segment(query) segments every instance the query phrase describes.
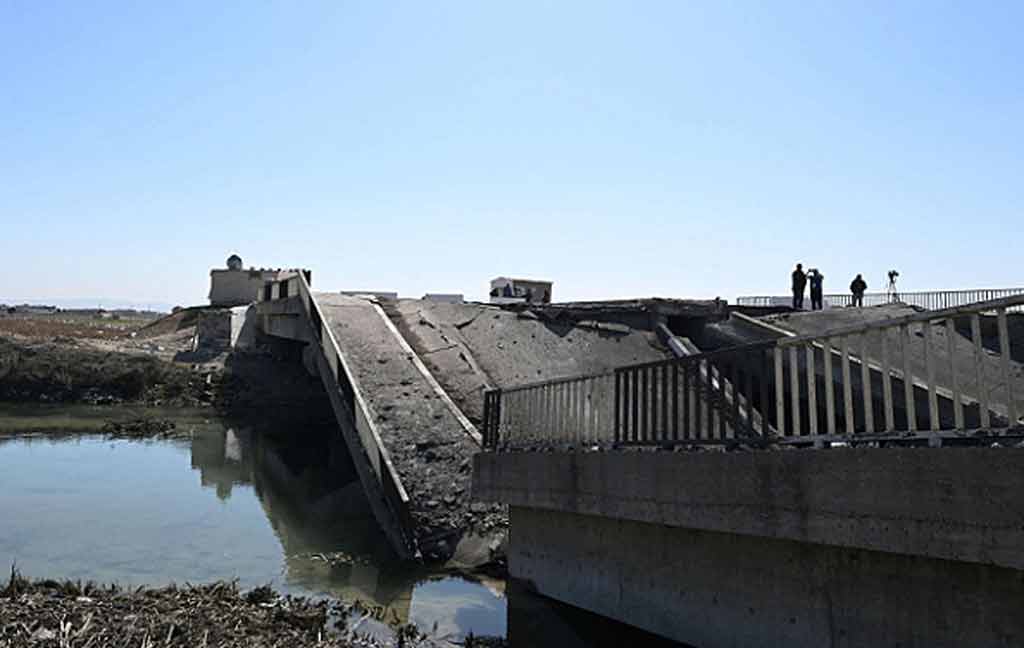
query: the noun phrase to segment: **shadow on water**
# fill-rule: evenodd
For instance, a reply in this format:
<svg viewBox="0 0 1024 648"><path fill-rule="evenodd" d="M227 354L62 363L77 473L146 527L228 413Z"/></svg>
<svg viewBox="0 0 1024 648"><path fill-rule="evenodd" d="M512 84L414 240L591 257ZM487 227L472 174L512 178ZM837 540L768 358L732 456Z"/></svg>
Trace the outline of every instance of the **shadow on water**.
<svg viewBox="0 0 1024 648"><path fill-rule="evenodd" d="M528 583L510 579L507 589L508 609L508 630L507 637L510 645L543 648L632 648L640 646L647 648L686 648L682 645L590 612L549 599L535 593Z"/></svg>
<svg viewBox="0 0 1024 648"><path fill-rule="evenodd" d="M469 631L505 634L504 586L501 582L475 581L398 561L373 516L347 449L334 431L326 427L283 436L274 433L227 430L194 438L191 445L191 466L200 472L202 485L215 491L219 499L229 500L237 486L252 489L281 548L286 590L361 601L372 608L372 618L393 623L414 623L440 638L459 638Z"/></svg>

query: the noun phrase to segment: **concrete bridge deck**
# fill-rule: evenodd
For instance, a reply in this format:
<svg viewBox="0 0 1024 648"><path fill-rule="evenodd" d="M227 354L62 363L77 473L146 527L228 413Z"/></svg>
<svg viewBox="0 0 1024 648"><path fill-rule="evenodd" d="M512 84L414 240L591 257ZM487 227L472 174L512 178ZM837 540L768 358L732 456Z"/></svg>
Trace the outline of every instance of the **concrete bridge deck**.
<svg viewBox="0 0 1024 648"><path fill-rule="evenodd" d="M673 358L671 351L661 343L653 330L650 311L655 307L640 302L566 313L549 306L552 313L524 310L519 312L483 304L452 304L409 299L402 299L384 306L406 338L462 410L474 421L482 421L483 394L486 389L511 387L528 382L607 372L618 366ZM712 302L677 302L670 307L693 317L708 317L716 312Z"/></svg>
<svg viewBox="0 0 1024 648"><path fill-rule="evenodd" d="M330 293L313 294L361 390L375 425L408 494L414 537L424 554L438 552L442 555L454 547L436 545L457 542L461 533L486 527L485 513L470 510L468 492L470 487L471 459L479 448L451 407L438 396L433 387L417 368L388 325L384 314L378 305L366 299Z"/></svg>

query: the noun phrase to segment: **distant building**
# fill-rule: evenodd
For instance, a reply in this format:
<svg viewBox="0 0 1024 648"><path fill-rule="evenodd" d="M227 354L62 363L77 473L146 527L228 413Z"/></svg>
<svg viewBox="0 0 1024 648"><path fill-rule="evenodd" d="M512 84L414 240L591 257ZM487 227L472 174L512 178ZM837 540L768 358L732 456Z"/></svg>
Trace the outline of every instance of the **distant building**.
<svg viewBox="0 0 1024 648"><path fill-rule="evenodd" d="M544 304L551 303L553 283L549 281L501 277L492 280L490 284L490 302L495 304L516 303L540 303Z"/></svg>
<svg viewBox="0 0 1024 648"><path fill-rule="evenodd" d="M230 307L244 305L257 301L265 283L269 281L274 281L292 275L296 271L275 269L243 269L242 259L237 255L233 255L226 261L227 269L211 269L211 287L209 297L210 303L215 306Z"/></svg>
<svg viewBox="0 0 1024 648"><path fill-rule="evenodd" d="M61 310L55 306L45 305L36 305L25 304L12 307L14 312L19 314L36 315L49 315L57 313ZM8 310L11 312L12 308Z"/></svg>

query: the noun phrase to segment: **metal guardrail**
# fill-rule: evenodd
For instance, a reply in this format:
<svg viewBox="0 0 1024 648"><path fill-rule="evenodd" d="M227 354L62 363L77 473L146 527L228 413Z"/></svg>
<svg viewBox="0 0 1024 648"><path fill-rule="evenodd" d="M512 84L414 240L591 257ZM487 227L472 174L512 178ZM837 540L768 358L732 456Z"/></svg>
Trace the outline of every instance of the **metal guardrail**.
<svg viewBox="0 0 1024 648"><path fill-rule="evenodd" d="M938 445L943 437L961 435L964 431L1020 428L1024 379L1014 367L1006 312L1024 305L1024 295L991 300L835 330L826 334L788 337L778 340L773 362L776 381L789 384L789 399L777 395L775 418L784 437L799 440L806 436L815 441L873 435L926 437ZM982 330L982 317L991 318L987 313L995 313L995 341L986 348ZM824 414L820 408L818 394L824 395ZM970 332L970 339L959 331Z"/></svg>
<svg viewBox="0 0 1024 648"><path fill-rule="evenodd" d="M489 390L484 397L484 443L487 448L532 446L537 444L638 446L683 443L761 442L772 428L766 425L759 411L763 403L772 403L770 352L775 343L764 343L735 349L619 368L609 373L535 383L508 389Z"/></svg>
<svg viewBox="0 0 1024 648"><path fill-rule="evenodd" d="M863 306L875 306L893 303L900 303L929 310L945 309L1024 294L1024 288L1005 288L1001 289L982 289L935 291L900 292L895 295L888 293L864 293ZM792 303L792 295L777 295L773 296L741 296L736 299L736 305L755 307L788 306ZM853 305L853 295L848 293L823 295L823 301L830 307L848 307ZM805 299L805 311L810 309L810 299ZM1024 307L1016 307L1012 310L1023 311Z"/></svg>
<svg viewBox="0 0 1024 648"><path fill-rule="evenodd" d="M322 377L329 392L335 386L350 426L356 431L373 474L390 509L401 527L402 538L392 538L392 542L400 556L411 557L415 552L415 544L409 531L413 526L408 495L385 447L364 400L357 380L350 368L333 333L313 296L307 278L311 276L306 270L281 280L266 283L260 301L271 301L298 297L309 321L312 335L321 348L322 352Z"/></svg>
<svg viewBox="0 0 1024 648"><path fill-rule="evenodd" d="M935 446L950 438L1024 435L1024 373L1012 359L1007 313L1024 305L1024 294L832 331L828 334L786 337L774 341L659 362L622 367L612 373L544 382L488 392L485 396L484 429L485 447L492 450L549 444L572 445L601 444L618 446L762 443L821 445L833 442L928 442ZM982 329L994 329L987 345Z"/></svg>
<svg viewBox="0 0 1024 648"><path fill-rule="evenodd" d="M768 360L775 343L760 343L740 347L616 369L614 442L619 445L658 445L682 443L698 444L737 441L760 443L771 437L774 430L770 421L766 427L761 413L775 391Z"/></svg>
<svg viewBox="0 0 1024 648"><path fill-rule="evenodd" d="M611 439L615 426L615 375L611 373L540 382L509 389L488 390L485 394L483 435L484 445L493 447L498 443L529 444L547 440L568 443L599 443Z"/></svg>

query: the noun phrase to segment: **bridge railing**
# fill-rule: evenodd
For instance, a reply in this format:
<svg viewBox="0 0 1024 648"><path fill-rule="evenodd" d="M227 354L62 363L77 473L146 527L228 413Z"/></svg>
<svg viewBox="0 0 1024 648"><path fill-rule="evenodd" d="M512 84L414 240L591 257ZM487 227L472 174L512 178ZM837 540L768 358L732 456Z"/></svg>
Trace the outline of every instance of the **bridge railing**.
<svg viewBox="0 0 1024 648"><path fill-rule="evenodd" d="M413 542L407 530L413 528L408 495L384 445L363 396L357 379L345 358L340 346L310 289L307 272L298 272L291 276L265 284L260 301L270 301L295 298L300 302L309 322L312 336L322 349L321 364L321 377L333 399L339 397L343 412L334 411L348 419L346 424L355 429L366 457L387 504L398 521L406 537L392 539L396 549L408 557L414 552Z"/></svg>
<svg viewBox="0 0 1024 648"><path fill-rule="evenodd" d="M934 291L900 292L895 295L888 293L864 293L863 306L874 306L892 303L900 303L929 310L945 309L1020 295L1024 295L1024 288L1003 288L1001 289L981 289ZM786 306L792 304L792 296L779 295L775 296L741 296L736 299L736 305L755 307ZM853 295L849 293L823 294L823 302L830 307L847 307L853 304ZM805 298L805 310L810 308L809 298ZM1024 307L1018 306L1010 309L1016 311L1024 311Z"/></svg>
<svg viewBox="0 0 1024 648"><path fill-rule="evenodd" d="M763 343L729 350L619 368L609 373L541 382L508 389L491 390L485 394L484 445L490 449L552 445L565 446L605 445L628 446L720 443L760 443L772 429L759 412L762 404L772 403L770 352L774 343Z"/></svg>
<svg viewBox="0 0 1024 648"><path fill-rule="evenodd" d="M787 385L788 395L777 391L774 418L786 442L816 442L882 437L926 438L935 443L971 431L1000 434L1020 432L1020 414L1024 409L1024 382L1019 365L1013 360L1007 313L1024 305L1024 295L990 300L830 331L826 334L785 337L778 340L772 356L776 382Z"/></svg>
<svg viewBox="0 0 1024 648"><path fill-rule="evenodd" d="M484 444L492 447L500 443L520 445L548 442L572 444L583 443L598 443L612 439L614 427L615 374L604 373L564 379L545 381L502 390L489 390L485 395Z"/></svg>
<svg viewBox="0 0 1024 648"><path fill-rule="evenodd" d="M819 445L835 442L926 442L937 445L950 438L1024 435L1024 369L1013 359L1007 313L1024 305L1023 294L831 331L827 334L784 337L778 340L664 361L621 367L610 373L544 382L488 392L485 397L485 446L494 449L556 445L612 445L616 446L772 443Z"/></svg>

